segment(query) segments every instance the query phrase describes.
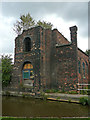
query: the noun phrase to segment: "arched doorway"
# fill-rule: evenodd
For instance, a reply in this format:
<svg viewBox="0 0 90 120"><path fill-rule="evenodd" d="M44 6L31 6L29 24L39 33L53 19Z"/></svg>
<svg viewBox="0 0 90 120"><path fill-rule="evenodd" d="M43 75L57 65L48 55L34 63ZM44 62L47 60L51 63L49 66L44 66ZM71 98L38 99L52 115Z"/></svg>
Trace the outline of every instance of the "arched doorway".
<svg viewBox="0 0 90 120"><path fill-rule="evenodd" d="M33 66L31 63L25 63L23 67L22 73L24 84L25 85L33 86L34 80Z"/></svg>

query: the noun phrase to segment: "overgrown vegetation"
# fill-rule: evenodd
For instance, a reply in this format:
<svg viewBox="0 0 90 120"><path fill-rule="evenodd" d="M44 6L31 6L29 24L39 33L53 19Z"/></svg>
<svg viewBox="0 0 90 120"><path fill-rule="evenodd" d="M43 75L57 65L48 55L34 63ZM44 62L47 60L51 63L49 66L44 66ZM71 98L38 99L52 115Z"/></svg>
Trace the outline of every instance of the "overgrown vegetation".
<svg viewBox="0 0 90 120"><path fill-rule="evenodd" d="M63 88L62 90L56 89L48 89L44 92L49 93L60 93L73 94L78 94L78 92L76 91L65 91Z"/></svg>
<svg viewBox="0 0 90 120"><path fill-rule="evenodd" d="M87 97L81 97L79 101L82 105L90 105L90 99Z"/></svg>
<svg viewBox="0 0 90 120"><path fill-rule="evenodd" d="M87 49L85 53L89 56L90 54L90 48L88 51Z"/></svg>
<svg viewBox="0 0 90 120"><path fill-rule="evenodd" d="M10 83L12 74L12 70L13 68L11 55L4 55L6 56L2 55L1 61L2 67L2 87L8 86Z"/></svg>
<svg viewBox="0 0 90 120"><path fill-rule="evenodd" d="M70 94L78 94L77 91L68 91L65 93Z"/></svg>
<svg viewBox="0 0 90 120"><path fill-rule="evenodd" d="M46 99L50 96L49 95L45 95L45 91L44 93L43 89L40 89L40 97L44 100L48 100Z"/></svg>
<svg viewBox="0 0 90 120"><path fill-rule="evenodd" d="M57 89L48 89L44 92L49 93L56 93L61 92Z"/></svg>
<svg viewBox="0 0 90 120"><path fill-rule="evenodd" d="M29 13L25 15L21 15L19 21L18 19L14 25L14 28L13 29L17 35L18 35L22 34L23 30L27 30L31 28L32 27L36 26L40 26L44 28L45 29L52 29L52 25L53 26L50 22L42 21L40 20L36 22L33 18L34 17L31 17L30 13Z"/></svg>
<svg viewBox="0 0 90 120"><path fill-rule="evenodd" d="M59 100L60 98L60 96L59 96L55 99Z"/></svg>

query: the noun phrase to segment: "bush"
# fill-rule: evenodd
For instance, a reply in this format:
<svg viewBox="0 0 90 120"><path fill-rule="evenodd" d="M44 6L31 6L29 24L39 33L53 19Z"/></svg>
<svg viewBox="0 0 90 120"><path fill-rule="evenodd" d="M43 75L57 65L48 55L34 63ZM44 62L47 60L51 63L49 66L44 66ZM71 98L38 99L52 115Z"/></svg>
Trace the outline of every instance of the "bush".
<svg viewBox="0 0 90 120"><path fill-rule="evenodd" d="M25 98L25 94L22 94L22 97Z"/></svg>
<svg viewBox="0 0 90 120"><path fill-rule="evenodd" d="M86 97L81 97L79 101L82 105L87 105L88 103L88 98Z"/></svg>
<svg viewBox="0 0 90 120"><path fill-rule="evenodd" d="M77 94L77 91L69 91L69 94Z"/></svg>
<svg viewBox="0 0 90 120"><path fill-rule="evenodd" d="M58 99L56 100L60 99L60 97L59 95L56 99Z"/></svg>
<svg viewBox="0 0 90 120"><path fill-rule="evenodd" d="M11 55L7 56L9 55L4 55L6 56L2 55L1 61L2 67L2 87L7 87L10 83L12 75L12 70L13 68Z"/></svg>
<svg viewBox="0 0 90 120"><path fill-rule="evenodd" d="M56 93L61 92L57 89L48 89L44 92L49 93Z"/></svg>

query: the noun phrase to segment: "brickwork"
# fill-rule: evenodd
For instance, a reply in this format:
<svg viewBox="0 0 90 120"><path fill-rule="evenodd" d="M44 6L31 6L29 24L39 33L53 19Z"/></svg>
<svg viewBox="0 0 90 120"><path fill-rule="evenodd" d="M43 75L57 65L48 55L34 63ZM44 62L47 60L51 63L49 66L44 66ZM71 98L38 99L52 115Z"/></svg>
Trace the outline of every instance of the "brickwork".
<svg viewBox="0 0 90 120"><path fill-rule="evenodd" d="M78 83L81 84L81 85L78 86L79 89L81 89L87 87L88 85L82 85L82 84L88 84L88 66L89 66L88 56L82 51L79 48L77 52L78 52L78 63L79 65L78 65ZM83 69L83 62L85 64L85 74ZM79 67L81 67L79 68ZM79 69L81 69L79 70ZM80 64L79 63L80 63Z"/></svg>
<svg viewBox="0 0 90 120"><path fill-rule="evenodd" d="M20 83L24 84L23 73L23 67L26 62L31 63L33 66L34 78L34 82L33 87L38 89L42 88L45 89L49 89L54 88L52 89L69 90L77 90L78 88L78 83L81 82L82 82L82 78L81 79L82 74L78 73L78 61L81 60L81 65L84 60L85 62L85 69L87 69L86 66L86 60L88 65L88 56L79 49L77 47L77 27L75 26L70 28L71 34L71 42L70 42L56 29L52 30L48 29L43 29L42 27L38 26L25 31L15 39L15 53L14 62L15 60L14 67L12 80L13 86L14 84L17 88ZM31 44L30 48L31 47L30 51L26 52L25 49L25 39L28 37L29 40L30 38ZM87 83L88 75L86 71L85 72L85 77L83 80L86 84Z"/></svg>

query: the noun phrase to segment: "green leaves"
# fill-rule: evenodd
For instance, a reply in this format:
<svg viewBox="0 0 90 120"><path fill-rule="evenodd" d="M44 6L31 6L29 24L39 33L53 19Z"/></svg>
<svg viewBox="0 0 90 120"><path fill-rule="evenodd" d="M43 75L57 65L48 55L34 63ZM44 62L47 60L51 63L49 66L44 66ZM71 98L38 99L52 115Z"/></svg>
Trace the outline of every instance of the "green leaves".
<svg viewBox="0 0 90 120"><path fill-rule="evenodd" d="M35 21L33 19L30 15L29 13L25 15L21 15L20 17L20 21L17 20L15 24L14 23L14 28L13 29L16 33L16 34L20 35L23 31L24 30L26 30L30 28L35 25Z"/></svg>
<svg viewBox="0 0 90 120"><path fill-rule="evenodd" d="M11 79L12 69L13 68L12 64L12 60L11 56L5 55L7 56L2 56L1 60L2 66L2 86L6 86L10 83Z"/></svg>
<svg viewBox="0 0 90 120"><path fill-rule="evenodd" d="M36 22L35 21L31 16L29 13L25 15L21 15L20 18L19 22L18 19L14 25L14 28L13 29L17 35L18 35L22 34L23 30L27 30L31 28L32 27L36 26L40 26L44 28L45 29L52 29L52 27L53 25L49 22L38 20L40 21Z"/></svg>
<svg viewBox="0 0 90 120"><path fill-rule="evenodd" d="M90 56L90 48L88 51L87 49L85 53L89 56Z"/></svg>
<svg viewBox="0 0 90 120"><path fill-rule="evenodd" d="M49 21L48 23L44 21L40 21L40 20L37 22L37 26L40 26L44 28L45 29L52 29L52 25L53 26Z"/></svg>

